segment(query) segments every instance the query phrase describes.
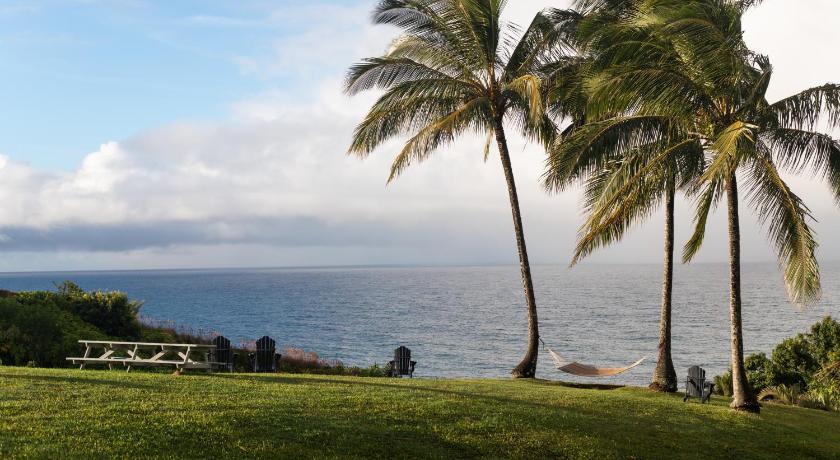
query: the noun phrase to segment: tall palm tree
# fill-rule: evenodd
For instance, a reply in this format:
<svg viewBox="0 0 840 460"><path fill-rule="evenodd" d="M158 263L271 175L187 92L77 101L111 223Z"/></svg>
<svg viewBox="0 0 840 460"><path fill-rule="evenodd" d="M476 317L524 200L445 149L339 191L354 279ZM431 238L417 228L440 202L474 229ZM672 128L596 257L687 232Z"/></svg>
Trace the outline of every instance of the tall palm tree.
<svg viewBox="0 0 840 460"><path fill-rule="evenodd" d="M413 162L421 162L461 134L476 132L486 134L485 160L495 139L508 189L528 316L528 345L523 360L511 371L514 377L535 377L539 336L537 310L519 203L505 130L507 120L527 138L548 144L557 129L544 106L545 87L542 80L564 60L564 34L543 15L538 15L517 41L517 29L501 20L505 0L382 0L374 10L373 23L394 25L404 30L384 56L367 59L351 68L346 81L346 90L350 95L377 87L385 91L355 131L349 153L364 158L387 140L406 133L411 136L394 160L388 182L394 180Z"/></svg>
<svg viewBox="0 0 840 460"><path fill-rule="evenodd" d="M574 265L599 247L621 239L628 228L645 218L664 201L665 218L664 255L658 357L650 388L658 391L673 392L677 391L677 378L671 354L671 333L674 244L674 205L676 190L686 185L701 172L702 148L696 143L686 143L674 154L674 161L665 162L634 185L635 189L629 193L624 188L625 182L640 165L640 160L670 145L669 139L679 138L680 133L668 128L657 117L643 117L618 113L605 118L584 120L583 126L573 126L551 146L551 156L545 178L549 189L557 193L572 183L583 182L587 220L582 227L572 263ZM601 67L611 65L608 58L613 36L601 34L612 24L619 23L635 11L637 0L578 0L574 6L580 13L576 26L578 43L577 47L585 57L585 73L591 74ZM621 140L633 135L639 124L649 124L650 130L647 145L635 144L629 145ZM647 31L638 28L636 41L650 40ZM612 194L620 190L626 195L619 200ZM604 208L607 203L613 203L613 209Z"/></svg>
<svg viewBox="0 0 840 460"><path fill-rule="evenodd" d="M628 137L633 135L635 120L630 116L622 116L584 125L552 149L552 158L558 162L550 162L545 178L550 191L560 191L570 183L582 181L586 219L581 228L572 263L576 264L598 248L620 240L630 228L644 221L660 206L664 208L664 253L657 364L651 380L650 388L656 391L677 392L677 378L672 358L671 331L672 317L675 199L677 190L688 187L703 171L703 148L698 142L685 140L677 132L669 133L663 128L657 132L652 129L652 138L646 143L624 150L624 146L608 141L605 137L618 135ZM650 168L644 174L636 175L649 160L668 149L672 150L668 159Z"/></svg>
<svg viewBox="0 0 840 460"><path fill-rule="evenodd" d="M758 412L759 407L746 379L743 361L742 309L740 273L739 174L746 179L749 202L756 211L778 253L788 293L793 303L807 304L820 298L819 268L815 255L817 243L809 225L810 211L784 181L779 170L797 173L809 167L827 179L836 197L840 200L840 142L816 129L822 118L833 127L840 127L840 85L827 84L770 104L765 96L773 72L767 58L753 53L743 43L741 21L744 11L757 2L728 0L644 0L630 18L605 32L612 43L604 57L613 64L591 80L590 111L604 113L631 112L647 122L634 121L635 126L613 142L625 142L625 148L642 147L664 127L679 134L668 140L669 146L648 157L602 208L623 209L620 202L649 174L677 157L682 145L700 145L704 152L704 172L691 186L698 195L694 234L685 246L682 259L690 261L702 245L708 214L726 195L729 234L731 353L733 380L733 409ZM620 117L609 122L612 127L628 122ZM638 41L638 30L646 31L649 39Z"/></svg>

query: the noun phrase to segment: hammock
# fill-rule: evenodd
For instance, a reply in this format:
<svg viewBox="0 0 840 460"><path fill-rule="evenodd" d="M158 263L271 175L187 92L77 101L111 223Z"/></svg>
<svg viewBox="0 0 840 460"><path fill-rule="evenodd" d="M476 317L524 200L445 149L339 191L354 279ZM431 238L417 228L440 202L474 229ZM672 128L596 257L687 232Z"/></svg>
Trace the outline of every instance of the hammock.
<svg viewBox="0 0 840 460"><path fill-rule="evenodd" d="M646 360L647 357L643 357L634 363L628 366L619 368L600 368L583 364L576 362L569 362L562 358L563 357L546 346L545 348L551 356L557 369L570 374L587 377L605 377L617 375L636 367Z"/></svg>

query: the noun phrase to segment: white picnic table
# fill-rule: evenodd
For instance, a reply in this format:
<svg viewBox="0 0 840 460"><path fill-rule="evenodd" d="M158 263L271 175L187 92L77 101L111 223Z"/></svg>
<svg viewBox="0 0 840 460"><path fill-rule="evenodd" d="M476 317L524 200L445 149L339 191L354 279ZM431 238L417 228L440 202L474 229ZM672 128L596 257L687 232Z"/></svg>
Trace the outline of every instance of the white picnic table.
<svg viewBox="0 0 840 460"><path fill-rule="evenodd" d="M80 369L84 369L86 364L107 364L110 370L114 364L124 365L129 372L133 366L173 366L177 369L210 369L220 364L207 361L207 352L216 348L215 345L158 343L107 341L78 340L81 344L85 345L85 352L83 357L68 357L67 360L80 365ZM95 356L95 350L102 350L101 354Z"/></svg>

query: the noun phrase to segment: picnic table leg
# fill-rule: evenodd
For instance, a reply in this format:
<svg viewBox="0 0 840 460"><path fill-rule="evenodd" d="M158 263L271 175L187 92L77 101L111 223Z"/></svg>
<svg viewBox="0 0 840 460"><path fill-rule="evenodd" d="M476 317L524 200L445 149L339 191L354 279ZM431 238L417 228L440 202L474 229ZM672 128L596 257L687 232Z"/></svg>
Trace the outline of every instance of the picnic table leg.
<svg viewBox="0 0 840 460"><path fill-rule="evenodd" d="M89 344L86 344L86 350L84 356L84 358L88 358L90 354L91 348ZM80 366L80 370L83 370L85 367L85 361L83 361Z"/></svg>
<svg viewBox="0 0 840 460"><path fill-rule="evenodd" d="M132 353L131 354L132 360L135 360L139 358L137 358L138 352L138 345L135 345ZM132 368L131 364L128 364L127 368L127 372L130 372Z"/></svg>
<svg viewBox="0 0 840 460"><path fill-rule="evenodd" d="M182 370L185 364L186 365L189 361L189 356L191 351L191 347L187 347L186 352L184 353L178 353L183 357L183 361L184 365L180 366L176 365L176 369L178 370Z"/></svg>

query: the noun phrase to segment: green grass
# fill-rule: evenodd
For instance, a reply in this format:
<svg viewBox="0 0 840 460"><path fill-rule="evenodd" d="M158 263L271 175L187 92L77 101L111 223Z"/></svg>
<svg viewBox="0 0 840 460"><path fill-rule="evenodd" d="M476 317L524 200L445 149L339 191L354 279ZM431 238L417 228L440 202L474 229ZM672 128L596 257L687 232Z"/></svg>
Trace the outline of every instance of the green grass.
<svg viewBox="0 0 840 460"><path fill-rule="evenodd" d="M291 375L184 375L115 371L52 370L0 367L0 457L98 458L105 457L367 457L376 456L447 458L480 457L586 458L840 458L840 414L775 405L765 406L760 416L731 412L719 396L712 404L684 403L679 395L660 395L636 388L605 390L573 388L545 381L385 379Z"/></svg>

